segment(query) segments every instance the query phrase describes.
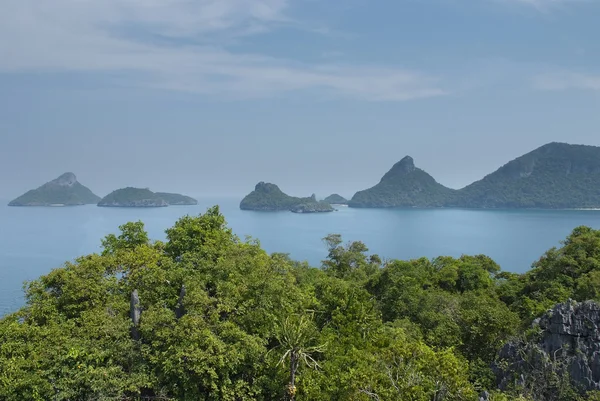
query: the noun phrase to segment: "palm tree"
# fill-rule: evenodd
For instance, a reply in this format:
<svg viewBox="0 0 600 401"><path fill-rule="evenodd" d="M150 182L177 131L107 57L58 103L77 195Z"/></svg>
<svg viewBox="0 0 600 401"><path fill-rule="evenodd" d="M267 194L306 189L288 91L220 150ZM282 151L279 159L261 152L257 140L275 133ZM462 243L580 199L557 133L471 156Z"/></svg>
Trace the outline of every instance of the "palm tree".
<svg viewBox="0 0 600 401"><path fill-rule="evenodd" d="M313 358L312 354L323 352L325 345L316 345L318 333L311 319L304 315L289 315L277 326L276 337L279 343L277 348L281 348L284 352L277 365L283 365L288 358L290 375L289 382L287 386L287 394L290 401L295 400L296 390L295 382L298 368L301 362L309 368L316 369L320 367L317 361Z"/></svg>

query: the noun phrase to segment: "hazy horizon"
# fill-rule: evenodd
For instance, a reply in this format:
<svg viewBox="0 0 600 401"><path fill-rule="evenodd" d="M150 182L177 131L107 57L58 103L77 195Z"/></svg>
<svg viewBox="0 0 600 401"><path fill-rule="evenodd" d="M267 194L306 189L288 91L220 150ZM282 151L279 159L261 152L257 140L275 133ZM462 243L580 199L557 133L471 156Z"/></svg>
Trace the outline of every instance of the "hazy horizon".
<svg viewBox="0 0 600 401"><path fill-rule="evenodd" d="M340 194L348 197L379 182L381 176L406 154L443 185L457 189L480 179L511 160L551 141L600 146L600 27L595 16L600 15L600 2L589 0L432 0L399 2L350 0L342 4L317 0L211 0L177 1L107 0L103 2L64 0L42 3L31 0L5 0L0 9L0 198L10 200L70 170L100 197L125 186L148 187L156 191L180 192L197 197L240 197L250 192L259 181L276 183L285 193L298 196Z"/></svg>

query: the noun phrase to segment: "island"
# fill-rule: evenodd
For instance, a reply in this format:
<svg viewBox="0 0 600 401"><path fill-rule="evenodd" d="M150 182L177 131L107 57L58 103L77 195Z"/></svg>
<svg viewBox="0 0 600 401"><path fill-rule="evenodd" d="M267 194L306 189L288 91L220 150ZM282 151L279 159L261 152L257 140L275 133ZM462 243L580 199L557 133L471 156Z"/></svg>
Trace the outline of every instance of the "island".
<svg viewBox="0 0 600 401"><path fill-rule="evenodd" d="M323 201L332 205L346 205L348 204L348 200L338 194L332 194L325 198Z"/></svg>
<svg viewBox="0 0 600 401"><path fill-rule="evenodd" d="M591 209L600 208L600 147L553 142L542 146L505 164L494 172L475 182L461 189L457 190L445 187L424 171L415 167L412 157L407 156L393 166L374 187L356 193L349 202L349 207L362 208L413 207L421 208L438 207L480 208L526 208L549 209Z"/></svg>
<svg viewBox="0 0 600 401"><path fill-rule="evenodd" d="M8 206L73 206L91 204L95 204L101 199L89 189L77 181L75 174L67 172L55 179L44 184L36 189L31 190L10 202Z"/></svg>
<svg viewBox="0 0 600 401"><path fill-rule="evenodd" d="M349 207L360 208L424 207L442 207L454 196L454 190L446 187L439 183L425 171L415 167L414 161L411 156L406 156L397 163L383 176L378 184L369 189L357 192L348 203Z"/></svg>
<svg viewBox="0 0 600 401"><path fill-rule="evenodd" d="M183 205L197 205L198 201L191 197L175 193L156 192L156 196L157 195L164 200L170 205L178 206Z"/></svg>
<svg viewBox="0 0 600 401"><path fill-rule="evenodd" d="M139 207L143 208L152 207L164 207L169 206L168 202L160 196L146 188L140 188L129 187L116 190L100 200L97 205L101 207Z"/></svg>
<svg viewBox="0 0 600 401"><path fill-rule="evenodd" d="M267 211L293 211L297 213L307 213L330 212L334 211L333 207L327 203L323 202L318 202L314 194L310 197L303 198L290 196L281 191L277 185L271 183L259 182L251 193L244 197L240 203L240 210Z"/></svg>
<svg viewBox="0 0 600 401"><path fill-rule="evenodd" d="M494 172L458 191L457 197L447 205L472 208L526 208L555 209L600 208L600 147L553 142L540 147L507 163Z"/></svg>

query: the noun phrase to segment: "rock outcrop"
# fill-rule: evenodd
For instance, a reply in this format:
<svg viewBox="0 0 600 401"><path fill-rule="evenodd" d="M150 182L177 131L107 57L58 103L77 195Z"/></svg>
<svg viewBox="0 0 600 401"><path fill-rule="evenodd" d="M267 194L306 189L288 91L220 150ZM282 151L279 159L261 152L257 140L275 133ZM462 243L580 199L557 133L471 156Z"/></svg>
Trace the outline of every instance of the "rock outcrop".
<svg viewBox="0 0 600 401"><path fill-rule="evenodd" d="M553 379L567 378L582 391L596 390L600 389L600 304L590 301L579 303L570 300L565 303L557 305L543 316L535 321L532 328L534 333L530 338L507 343L500 351L498 360L493 367L499 389L505 389L515 385L524 387L543 386Z"/></svg>
<svg viewBox="0 0 600 401"><path fill-rule="evenodd" d="M140 301L137 289L131 293L130 300L130 316L132 323L131 332L134 340L139 340L140 337L138 329L141 315L141 310Z"/></svg>

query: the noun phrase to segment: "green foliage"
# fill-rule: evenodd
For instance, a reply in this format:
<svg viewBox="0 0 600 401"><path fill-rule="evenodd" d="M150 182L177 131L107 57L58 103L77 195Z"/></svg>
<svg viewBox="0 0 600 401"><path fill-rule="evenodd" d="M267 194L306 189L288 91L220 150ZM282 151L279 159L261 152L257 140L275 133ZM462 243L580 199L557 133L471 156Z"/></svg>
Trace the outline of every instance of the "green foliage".
<svg viewBox="0 0 600 401"><path fill-rule="evenodd" d="M255 240L240 241L228 227L217 206L200 215L183 217L167 230L167 242L150 242L142 222L129 222L103 240L103 253L84 256L26 284L26 307L0 320L0 400L134 400L149 396L175 400L282 400L474 400L478 391L495 388L495 379L490 367L500 347L549 305L567 298L597 298L600 254L600 231L577 227L559 249L551 249L524 275L502 273L492 260L482 255L383 262L360 242L345 243L338 234L324 238L329 253L320 270L292 260L285 254L267 254ZM550 363L549 370L528 372L538 385L491 392L491 400L532 400L559 390L561 400L597 399L597 393L580 394L560 369ZM523 335L533 338L540 333L531 328ZM139 321L130 317L139 313Z"/></svg>
<svg viewBox="0 0 600 401"><path fill-rule="evenodd" d="M102 241L102 247L104 248L103 255L115 254L119 251L126 250L133 250L139 246L149 244L149 239L147 233L144 229L144 223L140 221L136 222L130 222L118 227L121 233L118 237L113 234L107 235Z"/></svg>
<svg viewBox="0 0 600 401"><path fill-rule="evenodd" d="M227 226L224 216L221 214L218 206L214 206L198 217L185 216L178 220L173 227L166 230L167 237L168 241L165 246L165 251L167 255L176 258L192 253L203 259L214 261L228 248L238 242L238 240Z"/></svg>
<svg viewBox="0 0 600 401"><path fill-rule="evenodd" d="M100 199L97 195L93 194L88 188L77 182L75 176L71 173L65 173L56 179L45 184L36 189L31 190L10 202L8 206L42 206L63 205L67 206L76 205L93 204L97 203Z"/></svg>
<svg viewBox="0 0 600 401"><path fill-rule="evenodd" d="M522 276L512 275L502 287L509 288L512 293L507 299L511 301L513 309L519 312L525 321L529 322L556 304L571 299L581 301L590 299L599 300L600 257L600 231L583 226L575 228L563 243L562 248L553 248L547 251L533 266L531 270Z"/></svg>

